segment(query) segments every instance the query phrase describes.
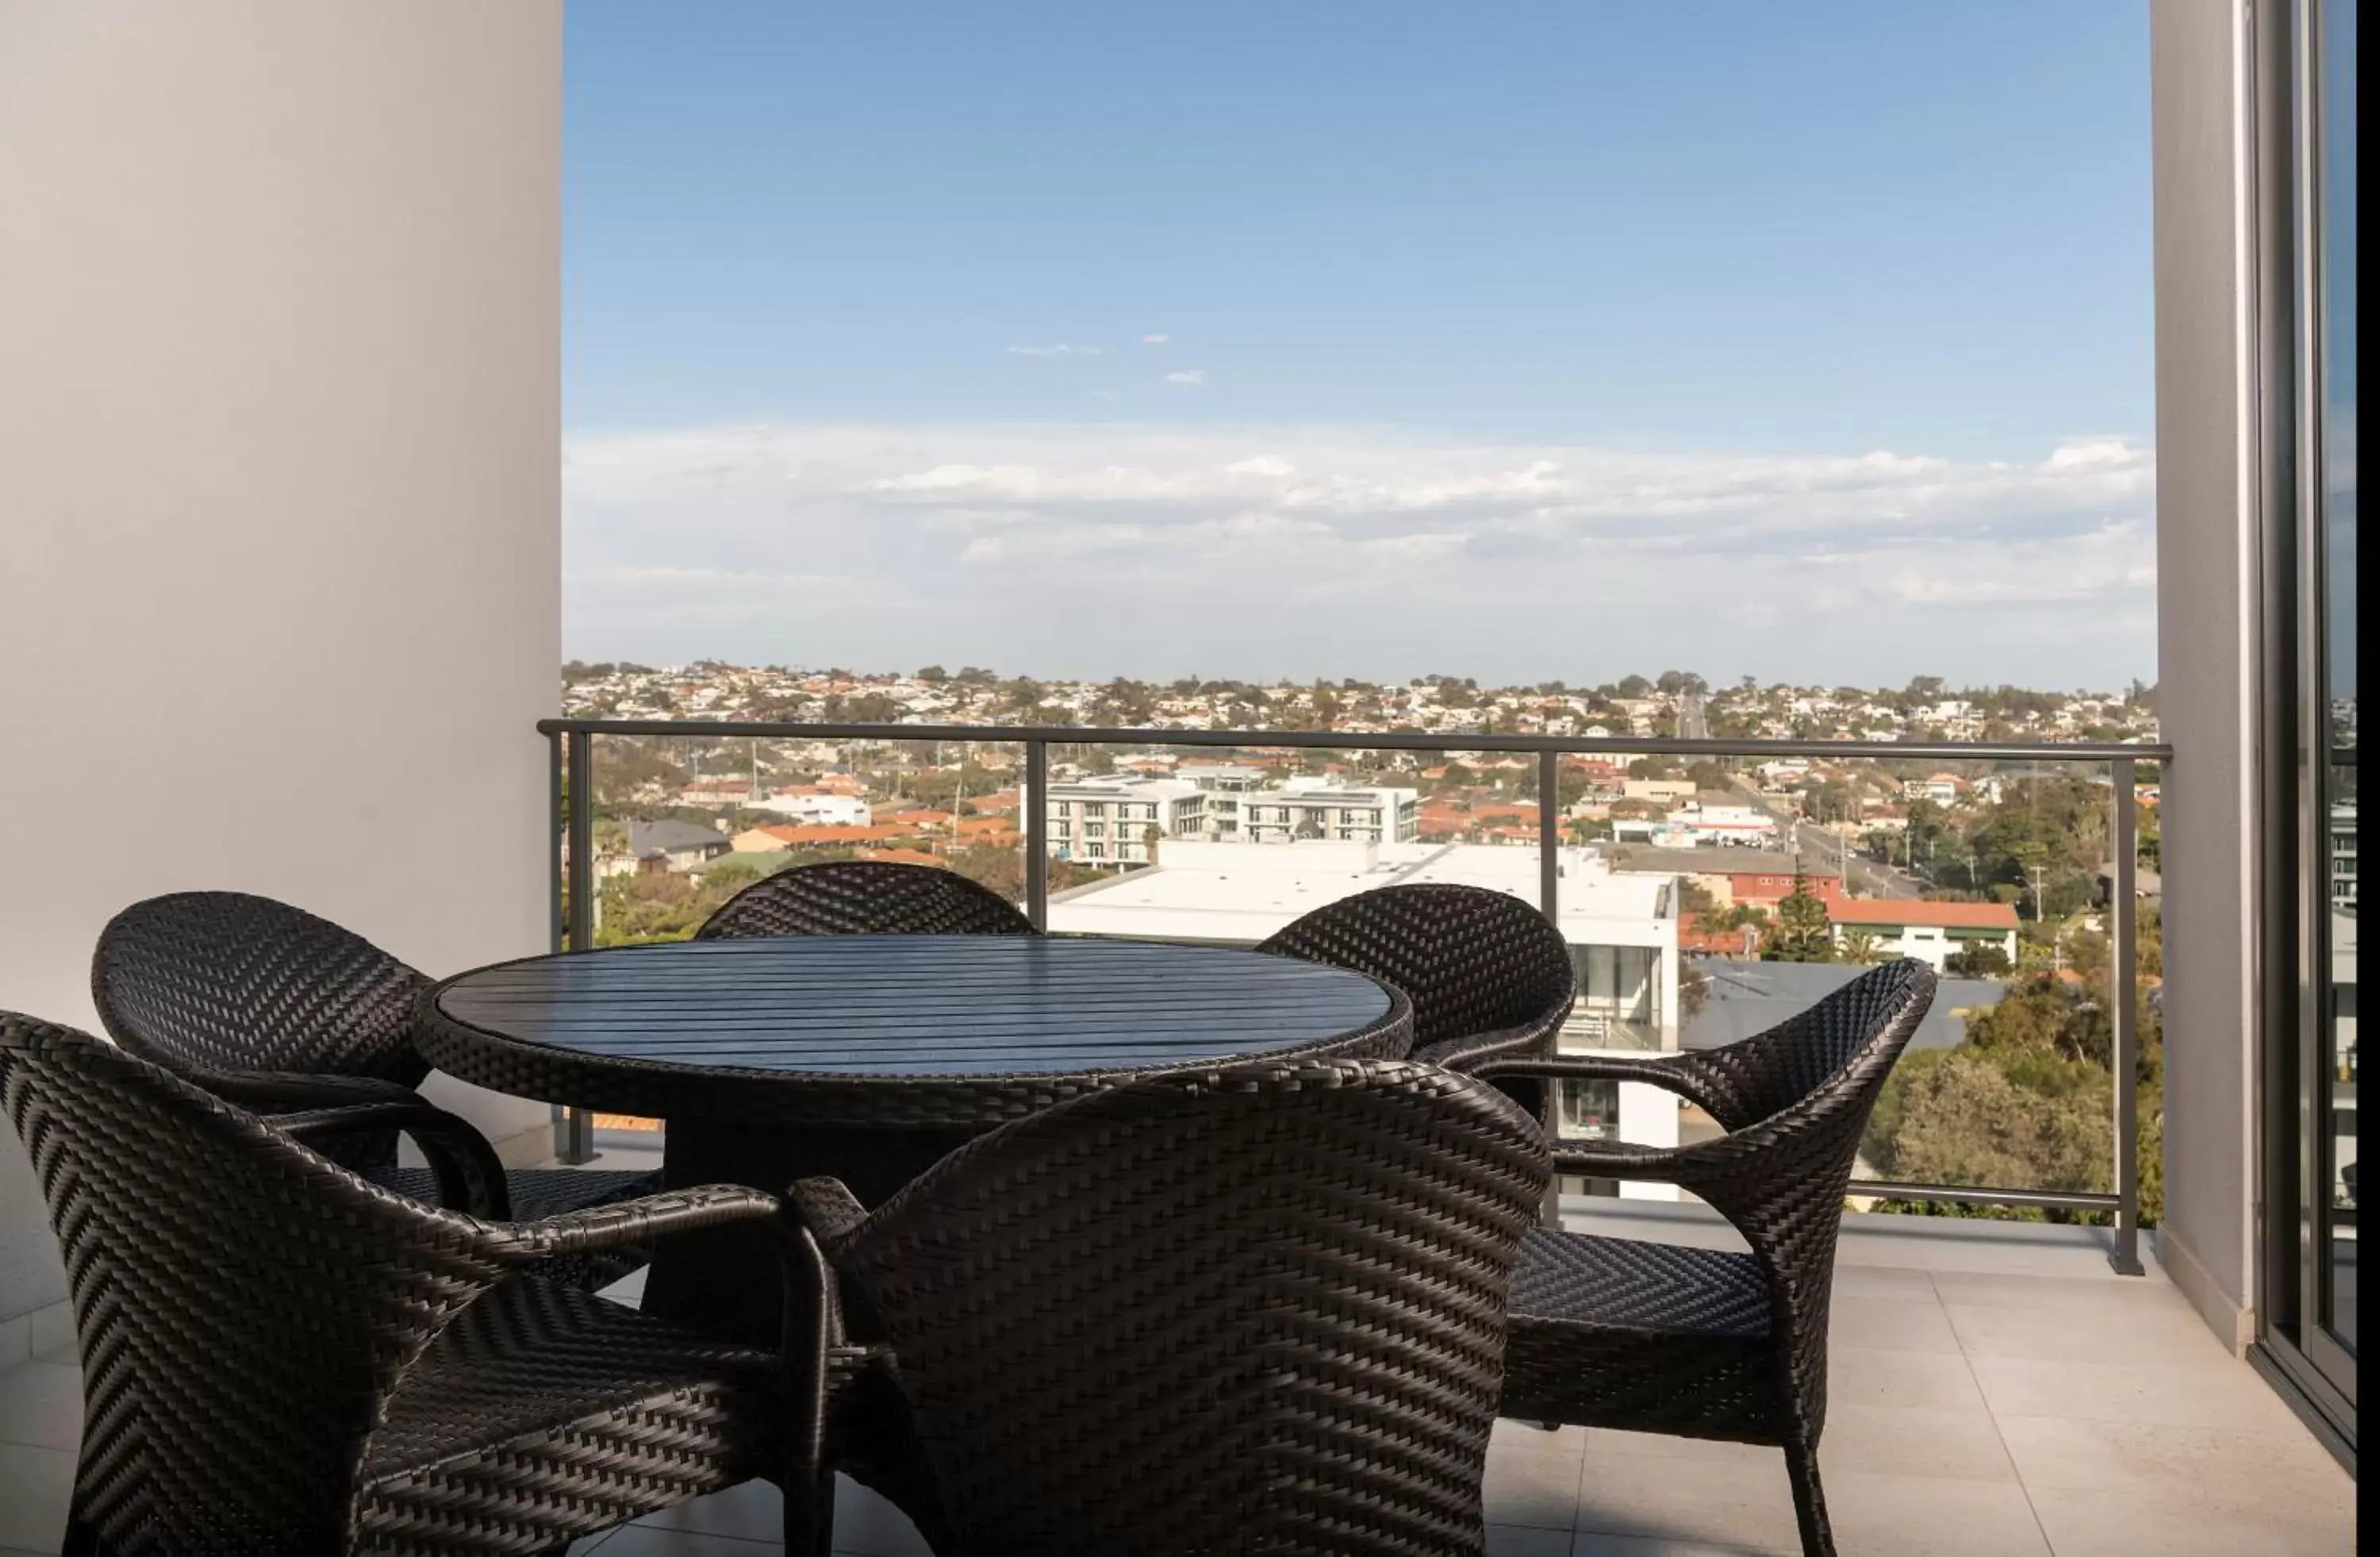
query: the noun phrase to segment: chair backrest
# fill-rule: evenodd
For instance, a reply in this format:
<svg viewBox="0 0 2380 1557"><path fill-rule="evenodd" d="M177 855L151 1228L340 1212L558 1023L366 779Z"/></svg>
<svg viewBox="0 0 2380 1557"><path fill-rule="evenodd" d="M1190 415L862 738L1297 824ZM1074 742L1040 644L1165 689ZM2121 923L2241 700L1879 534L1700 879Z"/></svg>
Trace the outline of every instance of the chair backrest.
<svg viewBox="0 0 2380 1557"><path fill-rule="evenodd" d="M1014 906L975 882L948 870L905 862L853 860L798 867L777 872L738 892L718 909L697 932L698 939L852 934L1034 934L1032 923Z"/></svg>
<svg viewBox="0 0 2380 1557"><path fill-rule="evenodd" d="M1560 1022L1575 998L1575 974L1565 940L1537 908L1506 894L1454 883L1413 883L1375 889L1326 905L1303 916L1258 945L1261 952L1347 967L1390 984L1407 994L1414 1009L1415 1057L1456 1063L1447 1046L1475 1035Z"/></svg>
<svg viewBox="0 0 2380 1557"><path fill-rule="evenodd" d="M420 1208L375 1188L262 1124L155 1066L76 1031L0 1011L0 1101L31 1157L67 1271L82 1359L86 1426L76 1506L115 1551L310 1553L342 1550L345 1512L364 1443L395 1380L447 1316L492 1285L501 1269L479 1254L476 1223Z"/></svg>
<svg viewBox="0 0 2380 1557"><path fill-rule="evenodd" d="M1927 964L1902 958L1864 973L1780 1024L1728 1046L1684 1054L1671 1064L1693 1077L1702 1094L1698 1100L1729 1131L1742 1130L1826 1092L1837 1106L1871 1106L1889 1070L1931 1004L1937 979Z"/></svg>
<svg viewBox="0 0 2380 1557"><path fill-rule="evenodd" d="M1836 1247L1857 1149L1884 1083L1930 1008L1937 979L1925 963L1905 959L1872 969L1783 1024L1724 1048L1685 1055L1665 1063L1689 1079L1689 1089L1730 1133L1688 1150L1701 1162L1690 1188L1736 1223L1763 1266L1785 1352L1789 1393L1814 1434L1825 1421L1827 1337Z"/></svg>
<svg viewBox="0 0 2380 1557"><path fill-rule="evenodd" d="M1507 1290L1518 1244L1549 1176L1543 1137L1525 1115L1485 1083L1424 1064L1378 1060L1327 1062L1139 1083L1060 1103L964 1146L831 1245L831 1254L891 1341L952 1532L965 1553L1426 1553L1439 1557L1480 1550L1479 1476L1500 1387Z"/></svg>
<svg viewBox="0 0 2380 1557"><path fill-rule="evenodd" d="M102 931L93 958L91 989L103 1027L124 1048L172 1068L285 1071L372 1077L412 1086L431 1068L411 1043L415 1002L428 982L425 977L345 928L273 899L234 892L192 892L151 898L123 910Z"/></svg>

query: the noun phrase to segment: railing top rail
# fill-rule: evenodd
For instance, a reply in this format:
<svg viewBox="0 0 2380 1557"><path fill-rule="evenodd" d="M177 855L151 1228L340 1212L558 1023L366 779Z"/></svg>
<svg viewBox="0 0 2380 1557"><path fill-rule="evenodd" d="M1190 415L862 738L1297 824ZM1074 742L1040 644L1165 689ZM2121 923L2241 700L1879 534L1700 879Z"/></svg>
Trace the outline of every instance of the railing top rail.
<svg viewBox="0 0 2380 1557"><path fill-rule="evenodd" d="M1694 738L1652 736L1573 736L1481 732L1203 730L1016 724L927 724L713 720L638 720L565 718L539 720L537 729L542 735L581 734L628 736L693 736L936 742L1016 743L1383 750L1787 758L1863 758L1886 760L2097 761L2170 760L2173 748L2164 743L1900 741Z"/></svg>

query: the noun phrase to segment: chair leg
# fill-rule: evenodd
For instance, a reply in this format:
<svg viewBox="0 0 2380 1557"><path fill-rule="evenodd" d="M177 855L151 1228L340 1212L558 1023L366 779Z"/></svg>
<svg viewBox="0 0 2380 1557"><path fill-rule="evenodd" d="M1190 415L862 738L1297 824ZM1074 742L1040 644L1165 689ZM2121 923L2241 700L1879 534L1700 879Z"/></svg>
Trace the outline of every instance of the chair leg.
<svg viewBox="0 0 2380 1557"><path fill-rule="evenodd" d="M834 1520L834 1474L823 1471L813 1478L788 1476L783 1482L783 1547L785 1557L830 1557Z"/></svg>
<svg viewBox="0 0 2380 1557"><path fill-rule="evenodd" d="M1835 1549L1821 1485L1815 1447L1803 1442L1789 1442L1784 1448L1804 1557L1834 1557Z"/></svg>
<svg viewBox="0 0 2380 1557"><path fill-rule="evenodd" d="M62 1557L108 1557L109 1548L103 1540L96 1525L87 1520L77 1517L70 1518L64 1535L61 1549Z"/></svg>

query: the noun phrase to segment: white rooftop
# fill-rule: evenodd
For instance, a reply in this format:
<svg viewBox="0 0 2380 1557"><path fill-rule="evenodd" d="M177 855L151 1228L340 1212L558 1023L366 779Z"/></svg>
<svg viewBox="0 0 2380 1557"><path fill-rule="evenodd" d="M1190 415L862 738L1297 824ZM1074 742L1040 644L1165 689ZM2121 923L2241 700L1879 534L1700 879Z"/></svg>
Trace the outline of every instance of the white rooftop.
<svg viewBox="0 0 2380 1557"><path fill-rule="evenodd" d="M1254 943L1315 908L1361 892L1402 882L1453 882L1502 892L1533 905L1538 900L1538 856L1534 849L1488 845L1302 841L1269 844L1169 839L1160 845L1159 864L1055 896L1049 906L1049 926L1054 931L1135 937ZM1576 944L1661 945L1675 935L1675 906L1669 876L1611 874L1600 859L1579 849L1560 850L1559 922L1566 939Z"/></svg>

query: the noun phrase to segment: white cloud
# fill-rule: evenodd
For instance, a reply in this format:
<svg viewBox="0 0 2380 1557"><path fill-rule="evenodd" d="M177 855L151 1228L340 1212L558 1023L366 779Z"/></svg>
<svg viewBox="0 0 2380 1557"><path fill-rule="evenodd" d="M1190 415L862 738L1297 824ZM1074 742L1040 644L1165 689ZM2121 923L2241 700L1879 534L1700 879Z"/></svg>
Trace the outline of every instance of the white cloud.
<svg viewBox="0 0 2380 1557"><path fill-rule="evenodd" d="M1046 346L1029 345L1012 345L1005 348L1007 354L1026 358L1047 359L1103 356L1107 354L1106 347L1092 345L1054 344Z"/></svg>
<svg viewBox="0 0 2380 1557"><path fill-rule="evenodd" d="M1140 336L1141 344L1153 347L1170 344L1172 338L1170 335L1161 333L1151 333Z"/></svg>
<svg viewBox="0 0 2380 1557"><path fill-rule="evenodd" d="M1206 386L1208 380L1207 371L1201 368L1169 372L1163 376L1163 383L1179 386L1197 388Z"/></svg>
<svg viewBox="0 0 2380 1557"><path fill-rule="evenodd" d="M1807 679L1900 682L1915 673L2058 687L2154 675L2154 457L2122 437L2077 438L2023 458L1976 460L1895 451L1761 454L1459 440L1407 428L1160 423L1044 423L1014 425L784 425L573 437L566 453L568 649L583 657L677 659L708 652L752 660L895 665L937 658L1058 675L1408 675L1436 668L1500 678L1597 680L1657 663Z"/></svg>

